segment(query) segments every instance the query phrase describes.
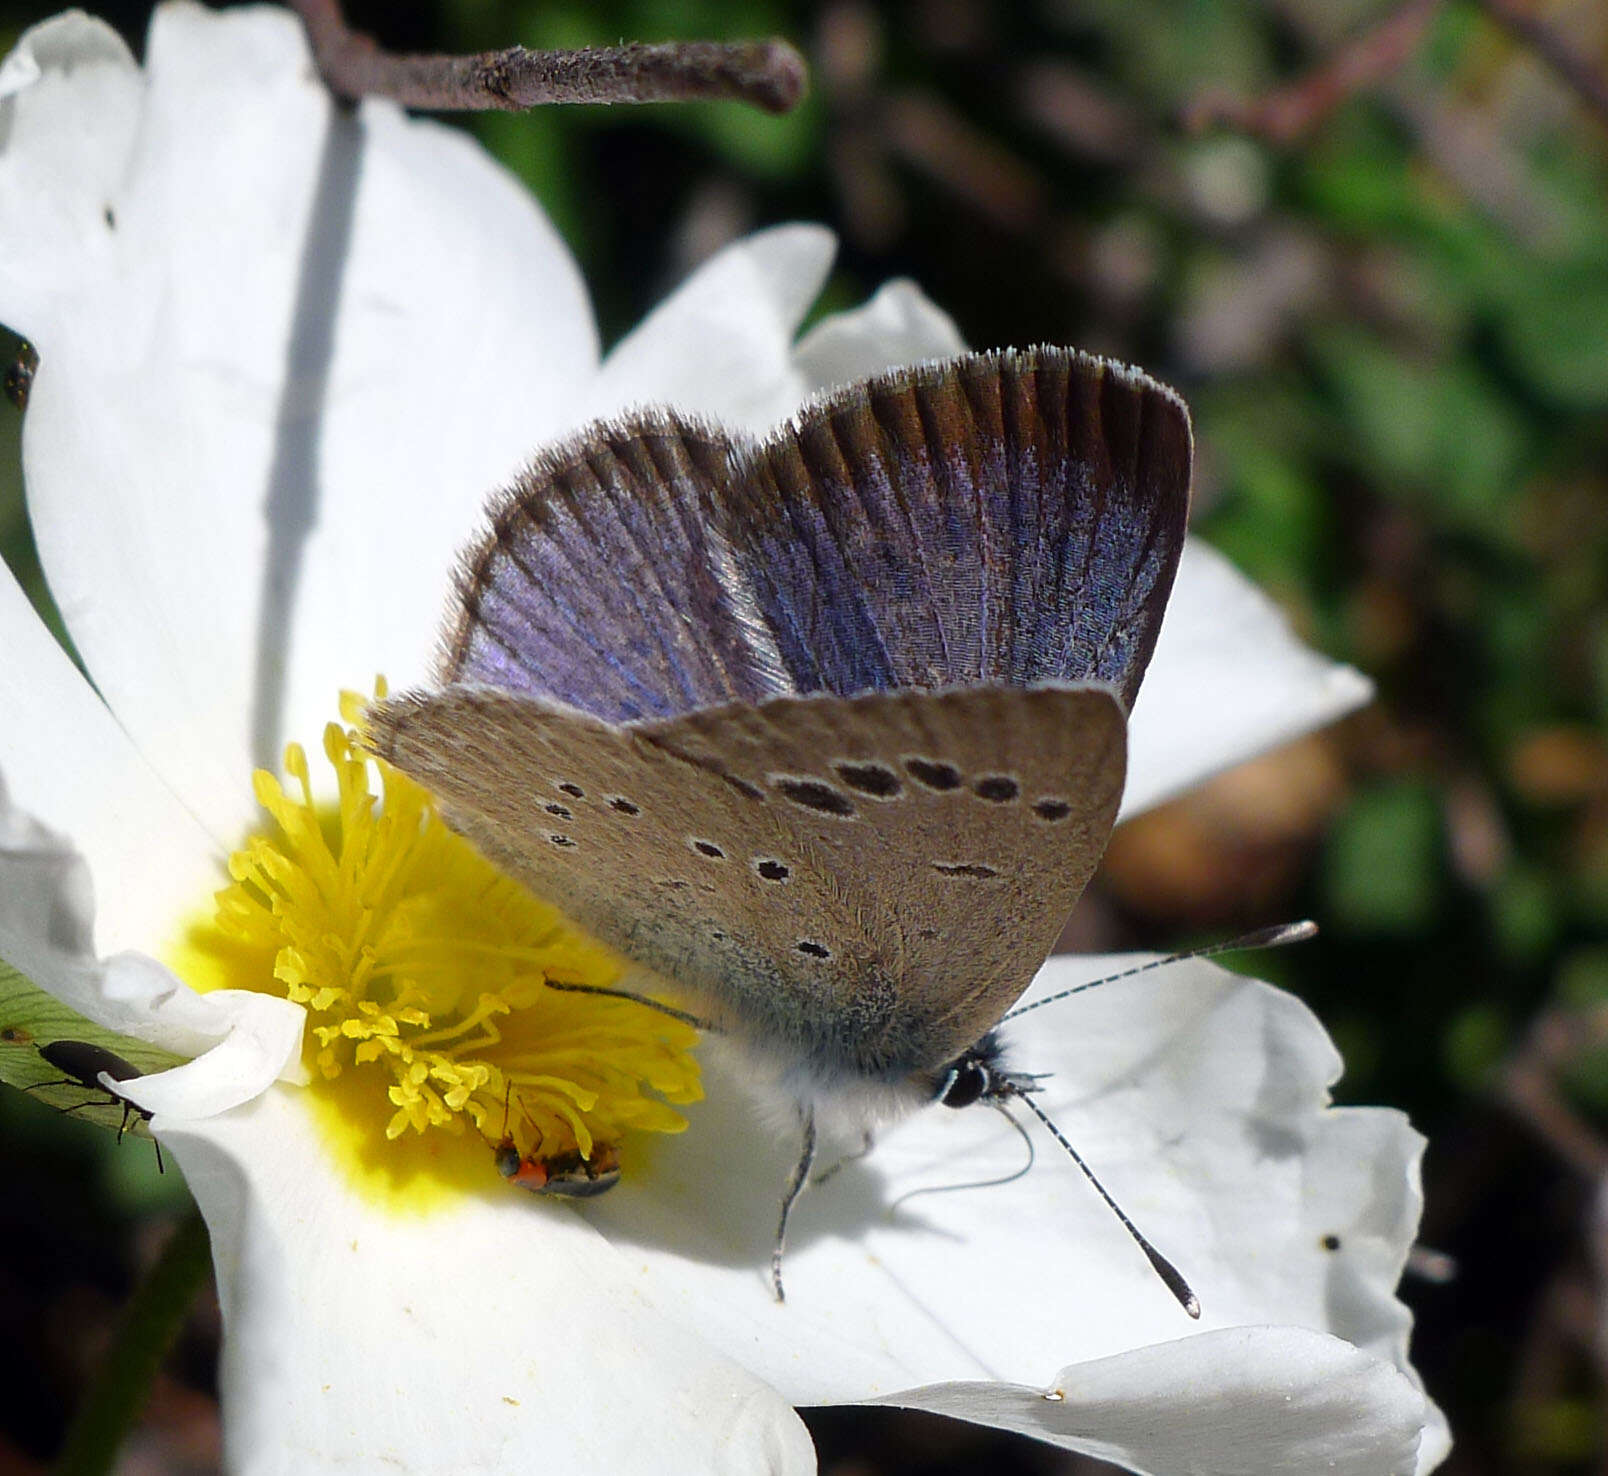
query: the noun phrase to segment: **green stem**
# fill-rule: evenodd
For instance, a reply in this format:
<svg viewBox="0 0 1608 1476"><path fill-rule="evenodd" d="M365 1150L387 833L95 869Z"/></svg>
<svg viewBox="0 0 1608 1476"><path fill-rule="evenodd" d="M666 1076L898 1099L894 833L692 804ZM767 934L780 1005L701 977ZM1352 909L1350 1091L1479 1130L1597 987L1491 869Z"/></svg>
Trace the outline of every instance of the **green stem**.
<svg viewBox="0 0 1608 1476"><path fill-rule="evenodd" d="M212 1265L208 1234L200 1214L192 1209L176 1230L156 1264L134 1294L96 1380L76 1412L53 1470L53 1476L108 1476L126 1434L143 1407L155 1377Z"/></svg>

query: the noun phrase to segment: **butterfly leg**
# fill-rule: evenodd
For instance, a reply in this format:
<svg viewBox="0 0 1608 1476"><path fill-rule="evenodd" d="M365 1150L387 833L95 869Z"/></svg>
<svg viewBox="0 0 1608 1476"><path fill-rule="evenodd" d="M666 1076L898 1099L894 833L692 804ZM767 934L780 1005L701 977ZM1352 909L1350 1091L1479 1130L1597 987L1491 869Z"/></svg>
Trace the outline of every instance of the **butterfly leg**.
<svg viewBox="0 0 1608 1476"><path fill-rule="evenodd" d="M544 982L548 988L558 991L580 993L621 999L634 1002L704 1032L718 1032L718 1027L701 1017L634 992L606 987L572 983L563 983L549 979Z"/></svg>
<svg viewBox="0 0 1608 1476"><path fill-rule="evenodd" d="M818 1188L831 1180L849 1164L863 1160L872 1152L875 1146L874 1134L868 1131L864 1133L861 1150L845 1155L823 1171L811 1181L811 1188Z"/></svg>
<svg viewBox="0 0 1608 1476"><path fill-rule="evenodd" d="M808 1184L816 1154L817 1138L813 1108L800 1106L800 1116L803 1133L800 1156L790 1176L783 1198L772 1256L771 1275L774 1296L778 1303L786 1302L781 1275L781 1268L788 1225L794 1206Z"/></svg>

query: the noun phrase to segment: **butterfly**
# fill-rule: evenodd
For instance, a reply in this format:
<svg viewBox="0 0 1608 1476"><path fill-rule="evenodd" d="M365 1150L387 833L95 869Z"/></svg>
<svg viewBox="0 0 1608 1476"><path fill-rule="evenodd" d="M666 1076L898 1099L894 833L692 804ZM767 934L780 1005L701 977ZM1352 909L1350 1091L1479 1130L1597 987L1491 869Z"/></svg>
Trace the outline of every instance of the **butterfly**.
<svg viewBox="0 0 1608 1476"><path fill-rule="evenodd" d="M1192 432L1183 400L1139 371L1068 349L966 355L876 377L821 399L760 440L658 408L594 426L536 460L490 508L490 531L463 557L436 690L406 694L369 710L371 747L438 795L450 820L493 860L690 1002L701 1023L742 1040L798 1105L804 1147L785 1196L772 1269L777 1297L788 1214L811 1173L818 1111L837 1103L870 1122L934 1100L961 1107L1031 1090L1004 1067L994 1027L1040 967L1107 845L1124 785L1127 718L1159 630L1183 543L1191 480Z"/></svg>

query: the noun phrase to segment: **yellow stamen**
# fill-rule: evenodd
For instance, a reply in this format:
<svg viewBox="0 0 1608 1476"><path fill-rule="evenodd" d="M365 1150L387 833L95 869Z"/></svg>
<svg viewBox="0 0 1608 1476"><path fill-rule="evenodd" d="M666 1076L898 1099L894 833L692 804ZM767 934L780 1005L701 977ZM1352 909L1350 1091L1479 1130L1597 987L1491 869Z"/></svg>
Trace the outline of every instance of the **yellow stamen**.
<svg viewBox="0 0 1608 1476"><path fill-rule="evenodd" d="M693 1029L639 1004L546 988L546 980L617 987L624 962L492 865L443 822L426 790L360 748L356 730L331 723L322 745L338 786L335 804L318 803L306 754L294 743L284 753L289 786L262 770L254 775L254 794L271 822L235 852L211 917L187 929L178 966L197 988L248 988L282 993L308 1010L303 1056L327 1119L367 1172L377 1169L376 1144L418 1141L438 1178L449 1142L477 1142L475 1169L484 1179L493 1158L483 1145L512 1143L522 1158L614 1157L626 1131L679 1132L686 1121L668 1105L701 1097ZM356 728L361 699L346 693L341 712ZM417 1176L391 1162L386 1178Z"/></svg>

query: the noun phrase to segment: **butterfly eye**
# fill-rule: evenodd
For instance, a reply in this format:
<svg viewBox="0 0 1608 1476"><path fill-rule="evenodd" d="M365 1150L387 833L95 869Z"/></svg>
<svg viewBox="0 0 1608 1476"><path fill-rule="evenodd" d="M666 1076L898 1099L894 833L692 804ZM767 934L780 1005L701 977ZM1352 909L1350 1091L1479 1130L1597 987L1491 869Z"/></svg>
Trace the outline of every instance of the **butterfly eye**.
<svg viewBox="0 0 1608 1476"><path fill-rule="evenodd" d="M986 1066L971 1058L963 1057L952 1064L939 1091L938 1100L945 1106L959 1108L972 1105L987 1093L992 1082L992 1074Z"/></svg>

